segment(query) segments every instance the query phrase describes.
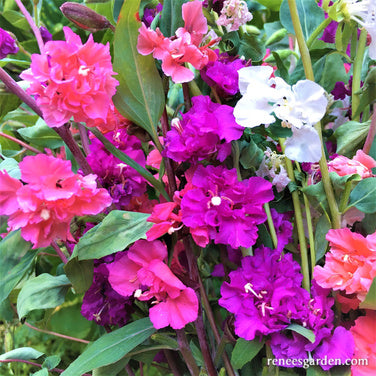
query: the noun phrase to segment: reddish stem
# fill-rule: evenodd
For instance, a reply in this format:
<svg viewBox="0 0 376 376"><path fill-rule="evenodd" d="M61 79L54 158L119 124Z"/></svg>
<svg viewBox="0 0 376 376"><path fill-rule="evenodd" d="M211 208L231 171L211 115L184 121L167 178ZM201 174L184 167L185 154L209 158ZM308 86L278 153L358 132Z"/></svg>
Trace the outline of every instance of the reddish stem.
<svg viewBox="0 0 376 376"><path fill-rule="evenodd" d="M68 260L64 253L63 252L60 248L56 243L54 240L51 244L51 245L54 249L65 265L68 261Z"/></svg>
<svg viewBox="0 0 376 376"><path fill-rule="evenodd" d="M365 154L369 154L370 151L376 134L376 109L375 109L372 114L370 128L365 142L363 147L363 151Z"/></svg>
<svg viewBox="0 0 376 376"><path fill-rule="evenodd" d="M0 136L8 139L18 144L36 154L41 153L39 150L31 146L16 138L12 136L2 132L0 132Z"/></svg>

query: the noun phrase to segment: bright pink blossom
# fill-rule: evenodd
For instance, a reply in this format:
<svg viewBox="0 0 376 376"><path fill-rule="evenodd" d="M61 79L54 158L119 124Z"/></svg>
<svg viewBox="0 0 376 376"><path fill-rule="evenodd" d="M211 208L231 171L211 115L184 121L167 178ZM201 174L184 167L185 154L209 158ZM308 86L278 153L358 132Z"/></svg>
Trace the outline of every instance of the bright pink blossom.
<svg viewBox="0 0 376 376"><path fill-rule="evenodd" d="M42 154L25 157L19 165L21 172L22 181L28 184L23 185L20 181L9 176L7 172L0 172L0 214L9 215L8 224L10 230L21 229L21 234L24 239L32 242L35 248L49 246L55 239L73 240L70 230L70 223L74 216L97 214L110 205L112 200L106 190L97 188L95 175L80 176L71 171L71 162ZM9 196L8 200L1 200L4 196Z"/></svg>
<svg viewBox="0 0 376 376"><path fill-rule="evenodd" d="M367 293L376 274L376 233L365 237L360 234L351 232L347 227L340 229L333 229L329 231L326 237L330 244L330 251L326 254L326 258L324 267L316 266L314 270L314 278L321 287L344 291L348 294L355 294L360 301L364 300Z"/></svg>
<svg viewBox="0 0 376 376"><path fill-rule="evenodd" d="M133 296L142 301L147 301L154 299L153 305L149 312L150 318L155 328L159 329L169 325L175 329L182 329L186 324L196 320L198 312L198 301L195 292L190 288L185 286L172 272L165 262L167 255L167 248L162 242L158 241L149 242L145 240L139 240L130 247L127 253L108 267L109 271L109 281L114 290L124 296Z"/></svg>
<svg viewBox="0 0 376 376"><path fill-rule="evenodd" d="M137 49L140 54L145 55L152 53L154 58L162 60L162 70L167 76L171 76L174 82L179 83L191 81L194 77L194 73L184 65L189 62L194 68L200 70L210 62L217 60L217 56L208 46L200 46L204 36L207 32L207 22L202 12L202 1L196 0L183 4L182 9L182 15L184 22L184 26L176 30L175 36L170 38L165 37L158 28L154 31L143 24L139 30L139 33Z"/></svg>
<svg viewBox="0 0 376 376"><path fill-rule="evenodd" d="M115 94L118 81L112 77L113 74L109 44L105 45L93 42L92 34L84 45L79 37L69 27L63 27L66 41L50 41L46 43L43 55L33 54L30 68L19 76L30 83L27 93L35 96L38 105L42 110L44 119L49 126L54 127L61 126L72 118L78 122L86 122L90 120L100 119L106 121L112 103L111 98Z"/></svg>
<svg viewBox="0 0 376 376"><path fill-rule="evenodd" d="M360 364L360 363L352 365L351 370L351 376L374 376L376 373L376 311L367 310L365 316L358 317L355 322L355 326L350 329L350 331L353 336L355 343L355 348L354 359L366 359L368 364Z"/></svg>
<svg viewBox="0 0 376 376"><path fill-rule="evenodd" d="M338 175L343 176L353 174L359 174L363 178L373 177L372 168L376 167L376 162L373 158L366 154L362 150L358 150L355 156L351 159L341 155L337 157L328 163L329 171L332 172L336 172Z"/></svg>

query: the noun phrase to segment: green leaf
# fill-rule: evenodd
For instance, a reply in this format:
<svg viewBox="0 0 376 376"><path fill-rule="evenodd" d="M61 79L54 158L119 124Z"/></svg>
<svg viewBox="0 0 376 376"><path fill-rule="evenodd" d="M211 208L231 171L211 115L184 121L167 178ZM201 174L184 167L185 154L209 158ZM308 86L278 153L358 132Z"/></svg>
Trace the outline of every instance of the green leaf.
<svg viewBox="0 0 376 376"><path fill-rule="evenodd" d="M184 27L184 22L182 16L182 5L188 0L163 0L163 9L161 14L160 29L162 33L165 37L169 37L175 35L175 31L180 27Z"/></svg>
<svg viewBox="0 0 376 376"><path fill-rule="evenodd" d="M372 213L376 212L376 177L367 178L360 181L350 194L348 207L354 206L359 210L365 213Z"/></svg>
<svg viewBox="0 0 376 376"><path fill-rule="evenodd" d="M64 270L66 275L71 282L76 293L83 293L87 291L90 287L93 281L93 260L85 260L79 261L77 257L75 257L70 259L68 263L64 266Z"/></svg>
<svg viewBox="0 0 376 376"><path fill-rule="evenodd" d="M43 368L38 371L30 375L33 376L48 376L49 374L48 370L47 368Z"/></svg>
<svg viewBox="0 0 376 376"><path fill-rule="evenodd" d="M0 355L0 360L14 359L27 360L37 359L43 355L44 355L44 353L34 349L30 347L22 347L10 351Z"/></svg>
<svg viewBox="0 0 376 376"><path fill-rule="evenodd" d="M310 330L300 325L296 324L291 324L285 329L291 330L301 335L307 339L312 343L316 342L315 341L315 335L312 330Z"/></svg>
<svg viewBox="0 0 376 376"><path fill-rule="evenodd" d="M376 310L376 278L374 278L369 290L364 301L360 303L359 308L362 309L367 309Z"/></svg>
<svg viewBox="0 0 376 376"><path fill-rule="evenodd" d="M19 107L19 106L22 102L16 95L6 92L1 91L0 94L0 119L1 119L9 112L14 110Z"/></svg>
<svg viewBox="0 0 376 376"><path fill-rule="evenodd" d="M120 84L117 88L117 92L113 99L116 108L127 118L131 120L148 132L151 136L155 144L159 145L157 130L157 125L161 117L165 103L165 96L161 79L155 65L154 59L151 55L145 56L140 55L137 51L137 39L139 34L138 30L142 24L137 19L137 14L140 4L140 0L125 0L121 10L114 38L114 71L118 73L116 77Z"/></svg>
<svg viewBox="0 0 376 376"><path fill-rule="evenodd" d="M44 367L48 369L50 369L54 368L59 364L61 360L60 356L56 355L52 355L52 356L47 357L44 361L42 365Z"/></svg>
<svg viewBox="0 0 376 376"><path fill-rule="evenodd" d="M152 224L146 221L150 214L113 210L105 218L102 222L84 234L75 247L71 258L78 256L79 260L97 259L116 252L123 250L129 245L138 240L146 238L145 234L147 230L151 228Z"/></svg>
<svg viewBox="0 0 376 376"><path fill-rule="evenodd" d="M260 41L255 35L249 34L244 34L240 40L238 53L240 56L244 56L246 60L250 59L254 62L260 61L263 59L266 50L264 44L260 43Z"/></svg>
<svg viewBox="0 0 376 376"><path fill-rule="evenodd" d="M12 232L3 239L0 243L0 302L4 301L19 282L29 270L37 253L37 250L30 250L31 244L25 241L21 236L20 231Z"/></svg>
<svg viewBox="0 0 376 376"><path fill-rule="evenodd" d="M122 369L123 371L125 367L128 363L130 359L127 357L125 357L112 364L94 369L92 375L95 376L110 376L108 375L114 376L118 375L118 374Z"/></svg>
<svg viewBox="0 0 376 376"><path fill-rule="evenodd" d="M315 249L316 253L315 255L316 259L315 260L316 262L322 258L325 254L327 248L328 242L326 239L326 235L331 228L331 224L326 215L321 215L316 225L315 234Z"/></svg>
<svg viewBox="0 0 376 376"><path fill-rule="evenodd" d="M333 89L336 83L340 81L346 81L346 71L344 67L343 60L342 56L337 53L330 53L316 63L314 67L315 73L318 70L320 71L320 79L316 73L315 75L316 79L319 84L328 92L330 93Z"/></svg>
<svg viewBox="0 0 376 376"><path fill-rule="evenodd" d="M10 176L16 179L21 179L21 172L19 168L18 163L15 159L11 158L4 158L4 159L0 164L0 171L6 170Z"/></svg>
<svg viewBox="0 0 376 376"><path fill-rule="evenodd" d="M64 302L65 295L71 285L71 283L65 275L55 276L45 273L27 281L23 286L18 296L17 305L18 314L20 319L24 317L33 310L38 309L55 308Z"/></svg>
<svg viewBox="0 0 376 376"><path fill-rule="evenodd" d="M257 338L251 341L247 341L242 338L239 338L236 343L236 344L232 353L231 360L232 365L237 369L241 369L246 363L251 361L259 352L264 345L265 341L264 340L260 341Z"/></svg>
<svg viewBox="0 0 376 376"><path fill-rule="evenodd" d="M272 10L273 11L279 11L279 10L281 6L282 0L255 0L259 3Z"/></svg>
<svg viewBox="0 0 376 376"><path fill-rule="evenodd" d="M153 334L156 330L151 323L149 318L143 318L114 331L106 334L87 347L87 348L62 374L62 376L76 376L94 369L116 362L122 358L135 347L143 342Z"/></svg>
<svg viewBox="0 0 376 376"><path fill-rule="evenodd" d="M63 141L60 137L53 129L47 126L43 119L39 119L35 125L31 127L23 128L18 130L18 133L27 141L39 146L48 147L46 148L54 149L60 147L65 143Z"/></svg>
<svg viewBox="0 0 376 376"><path fill-rule="evenodd" d="M296 0L300 22L301 22L303 33L306 41L312 33L316 28L324 19L324 12L317 4L315 0ZM282 24L288 31L290 33L295 35L295 33L289 9L288 0L283 0L280 9L280 20Z"/></svg>
<svg viewBox="0 0 376 376"><path fill-rule="evenodd" d="M334 135L337 141L337 154L348 156L352 156L361 144L362 145L369 131L370 121L364 123L360 123L355 121L350 121L345 123L340 126L335 130Z"/></svg>

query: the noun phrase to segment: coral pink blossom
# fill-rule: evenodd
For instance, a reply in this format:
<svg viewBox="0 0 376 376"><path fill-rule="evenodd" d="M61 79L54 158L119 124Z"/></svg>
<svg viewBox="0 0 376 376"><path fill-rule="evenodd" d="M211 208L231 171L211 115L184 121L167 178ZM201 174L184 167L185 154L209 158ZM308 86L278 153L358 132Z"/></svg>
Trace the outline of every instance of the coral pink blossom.
<svg viewBox="0 0 376 376"><path fill-rule="evenodd" d="M208 47L210 45L200 46L204 36L207 32L207 22L202 12L202 2L198 0L194 1L185 3L182 7L182 15L184 22L184 26L176 30L175 36L170 38L165 37L158 28L154 31L143 24L139 30L139 33L137 49L140 54L145 55L152 53L154 58L162 60L162 70L167 76L171 76L172 80L177 83L188 82L194 78L194 73L184 65L189 62L194 68L200 70L210 62L214 62L219 57Z"/></svg>
<svg viewBox="0 0 376 376"><path fill-rule="evenodd" d="M347 294L355 294L360 301L364 300L367 293L376 274L376 233L365 237L360 234L351 232L349 228L342 228L329 231L326 237L330 244L330 250L326 255L326 259L324 267L316 266L314 270L314 278L321 287L344 291Z"/></svg>
<svg viewBox="0 0 376 376"><path fill-rule="evenodd" d="M21 178L25 185L16 179L9 176L7 172L0 172L0 214L10 215L8 221L9 230L21 229L21 234L24 239L32 242L35 248L49 246L55 239L73 240L70 230L70 223L74 216L79 215L97 214L110 205L112 200L106 190L97 188L95 175L80 176L71 172L71 161L66 161L42 154L34 156L27 156L19 165L21 172ZM9 200L1 200L4 196L8 196Z"/></svg>
<svg viewBox="0 0 376 376"><path fill-rule="evenodd" d="M152 307L149 312L150 318L155 328L159 329L169 325L175 329L181 329L188 323L196 320L198 312L198 301L195 292L190 288L185 286L172 272L165 262L167 255L167 249L163 243L159 241L149 242L145 240L139 240L130 247L127 253L108 267L109 271L109 282L115 291L124 296L133 296L142 301L147 301L154 299Z"/></svg>
<svg viewBox="0 0 376 376"><path fill-rule="evenodd" d="M343 176L353 174L359 174L363 178L373 177L372 168L376 167L376 161L371 157L366 154L361 150L358 150L355 156L351 159L344 156L339 156L334 159L328 163L329 171L332 172L336 172L338 175Z"/></svg>
<svg viewBox="0 0 376 376"><path fill-rule="evenodd" d="M355 343L355 348L354 359L366 359L368 364L354 364L351 368L351 376L374 376L376 373L376 311L367 310L366 315L358 318L355 322L355 326L350 329L351 335L352 333Z"/></svg>
<svg viewBox="0 0 376 376"><path fill-rule="evenodd" d="M44 119L49 126L54 127L61 126L72 118L78 122L86 122L90 120L101 119L105 122L112 104L111 99L115 93L118 81L112 77L113 74L109 44L105 45L93 42L92 34L84 45L79 37L69 27L63 27L66 41L50 41L46 43L43 55L33 54L30 68L19 76L30 83L27 93L35 96L38 105L42 110Z"/></svg>

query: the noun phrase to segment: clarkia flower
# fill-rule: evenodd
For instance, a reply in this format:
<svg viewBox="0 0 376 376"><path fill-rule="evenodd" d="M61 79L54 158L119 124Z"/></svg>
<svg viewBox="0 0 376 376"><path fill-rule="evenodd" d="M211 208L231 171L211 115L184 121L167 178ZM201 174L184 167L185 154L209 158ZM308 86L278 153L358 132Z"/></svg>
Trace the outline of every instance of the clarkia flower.
<svg viewBox="0 0 376 376"><path fill-rule="evenodd" d="M85 44L82 44L80 37L74 33L69 27L63 27L66 41L50 41L46 43L43 55L33 54L30 68L19 76L30 83L27 93L35 96L38 105L42 110L44 119L49 126L56 127L63 125L73 117L74 121L81 122L98 119L105 121L112 106L111 98L115 94L118 81L111 76L115 74L112 69L111 57L108 44L104 45L94 42L91 34Z"/></svg>
<svg viewBox="0 0 376 376"><path fill-rule="evenodd" d="M218 304L235 315L235 334L247 340L252 340L257 336L270 334L283 330L294 320L300 319L304 313L303 302L309 299L309 293L301 287L302 277L299 264L293 260L290 252L284 255L277 251L273 251L265 247L254 250L254 256L247 256L243 258L241 267L229 274L230 282L224 282L221 288L221 297Z"/></svg>
<svg viewBox="0 0 376 376"><path fill-rule="evenodd" d="M252 20L253 16L248 10L248 7L245 1L239 0L225 0L218 19L216 23L221 26L225 26L228 32L237 30L243 25Z"/></svg>
<svg viewBox="0 0 376 376"><path fill-rule="evenodd" d="M171 130L166 134L165 145L165 155L177 162L187 161L194 162L206 159L210 159L214 157L220 161L224 161L231 152L231 141L239 139L241 137L243 130L235 121L232 107L212 102L209 96L197 96L192 98L192 108L186 113L182 115L182 120L177 119L173 121Z"/></svg>
<svg viewBox="0 0 376 376"><path fill-rule="evenodd" d="M325 288L330 288L336 291L343 291L350 295L355 293L359 301L363 301L367 293L376 274L376 233L364 237L360 234L351 232L347 227L340 229L330 229L326 237L330 244L330 250L326 255L325 263L324 267L319 266L315 266L314 271L314 277L319 285Z"/></svg>
<svg viewBox="0 0 376 376"><path fill-rule="evenodd" d="M353 174L357 174L361 176L361 178L366 178L375 176L371 169L376 167L376 161L372 157L365 154L362 150L358 150L355 156L351 159L344 156L338 156L328 163L329 172L336 172L340 176L350 175Z"/></svg>
<svg viewBox="0 0 376 376"><path fill-rule="evenodd" d="M0 59L6 58L5 57L9 54L15 54L17 53L19 49L16 42L11 36L8 32L1 28L0 29Z"/></svg>
<svg viewBox="0 0 376 376"><path fill-rule="evenodd" d="M238 181L236 169L228 170L222 166L215 167L210 165L206 167L199 165L190 181L192 187L182 196L181 207L183 224L189 227L191 234L198 245L204 247L209 243L209 238L217 244L227 244L234 248L252 246L257 241L257 225L263 223L267 218L262 204L272 200L273 196L271 183L259 177L252 177L242 181Z"/></svg>
<svg viewBox="0 0 376 376"><path fill-rule="evenodd" d="M198 300L194 290L184 285L172 272L165 262L167 255L167 248L162 242L158 241L149 242L145 240L139 240L130 247L128 251L120 258L108 266L109 272L109 281L114 290L118 292L121 296L129 297L133 295L136 299L143 301L148 301L153 299L152 306L149 311L150 319L157 330L170 325L174 329L181 329L187 324L197 319L198 311Z"/></svg>
<svg viewBox="0 0 376 376"><path fill-rule="evenodd" d="M317 162L321 156L321 142L318 134L313 125L322 119L326 111L328 102L323 87L310 80L299 81L291 87L282 79L278 77L272 78L273 68L268 66L243 67L239 72L239 89L243 97L239 100L234 109L234 113L237 123L245 127L254 127L263 124L267 126L275 122L277 117L281 120L283 125L292 129L293 135L287 140L285 153L288 158L302 162Z"/></svg>
<svg viewBox="0 0 376 376"><path fill-rule="evenodd" d="M9 176L7 172L0 173L0 214L10 215L8 221L9 230L16 230L21 228L21 235L24 239L32 242L35 248L49 246L55 239L74 240L70 232L70 223L74 216L98 214L112 203L111 198L105 189L97 187L94 174L83 176L75 174L71 171L71 162L41 154L33 156L27 156L19 164L21 172L21 179L25 184ZM4 199L7 195L8 199Z"/></svg>
<svg viewBox="0 0 376 376"><path fill-rule="evenodd" d="M217 60L217 55L207 47L217 41L211 41L207 46L200 46L204 36L208 32L207 22L202 12L202 1L196 0L182 4L182 17L184 21L184 26L176 30L174 38L168 38L164 36L158 28L154 31L143 24L139 30L139 34L137 47L139 54L146 55L153 53L154 58L162 60L162 70L166 75L171 77L174 82L178 83L189 82L194 78L194 74L189 68L185 67L185 63L189 63L195 68L199 70L211 61Z"/></svg>

